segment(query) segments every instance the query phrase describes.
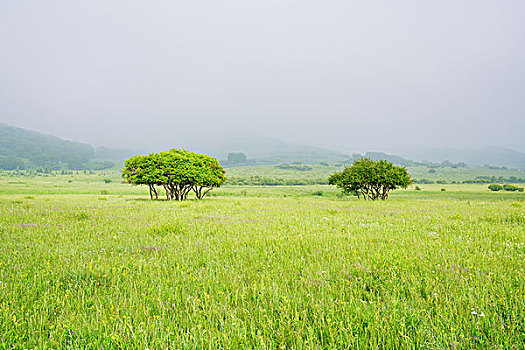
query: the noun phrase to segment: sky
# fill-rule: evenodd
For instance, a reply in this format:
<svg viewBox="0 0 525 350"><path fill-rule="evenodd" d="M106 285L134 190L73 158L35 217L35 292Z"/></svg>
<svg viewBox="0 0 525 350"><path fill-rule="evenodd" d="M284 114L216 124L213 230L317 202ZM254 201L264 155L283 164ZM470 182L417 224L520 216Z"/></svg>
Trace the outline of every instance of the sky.
<svg viewBox="0 0 525 350"><path fill-rule="evenodd" d="M433 0L391 1L313 0L125 1L18 0L0 2L0 122L90 144L114 147L173 147L203 145L237 138L270 137L290 142L325 147L347 153L373 150L391 152L402 149L498 146L525 152L525 4L522 0Z"/></svg>

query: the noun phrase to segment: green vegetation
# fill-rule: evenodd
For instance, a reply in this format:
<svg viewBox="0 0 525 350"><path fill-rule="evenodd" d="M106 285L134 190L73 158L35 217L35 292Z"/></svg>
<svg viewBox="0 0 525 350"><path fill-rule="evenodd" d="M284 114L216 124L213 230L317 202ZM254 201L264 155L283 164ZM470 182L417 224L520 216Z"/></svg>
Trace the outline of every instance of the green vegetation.
<svg viewBox="0 0 525 350"><path fill-rule="evenodd" d="M113 167L114 163L105 161L93 162L94 154L94 150L92 146L85 144L63 140L56 137L44 135L19 128L11 127L0 123L0 169L7 170L16 170L37 169L41 172L48 172L52 170L64 169L81 170L85 169L100 170Z"/></svg>
<svg viewBox="0 0 525 350"><path fill-rule="evenodd" d="M293 165L285 164L281 164L274 167L281 169L299 171L312 171L313 169L312 167L304 165L299 164Z"/></svg>
<svg viewBox="0 0 525 350"><path fill-rule="evenodd" d="M485 184L421 184L422 191L400 190L391 192L389 201L359 201L328 185L290 186L224 186L210 193L208 200L166 201L150 201L141 188L124 183L117 171L28 173L0 171L0 348L272 348L519 348L525 341L525 277L525 230L524 193L516 191L490 191ZM308 179L334 171L334 167L320 165L307 172L269 167L256 169L275 178ZM239 174L239 169L231 167L226 175Z"/></svg>
<svg viewBox="0 0 525 350"><path fill-rule="evenodd" d="M487 187L492 191L499 191L503 189L503 186L498 184L492 184Z"/></svg>
<svg viewBox="0 0 525 350"><path fill-rule="evenodd" d="M523 188L519 187L515 185L509 184L504 184L503 186L503 190L508 191L518 191L523 192Z"/></svg>
<svg viewBox="0 0 525 350"><path fill-rule="evenodd" d="M398 188L402 188L406 189L412 182L405 168L398 166L394 166L391 162L384 160L374 160L367 158L362 158L355 161L351 166L345 167L343 171L332 174L329 179L329 184L334 185L341 189L346 194L353 194L359 198L361 197L366 200L375 200L379 199L386 200L390 191Z"/></svg>
<svg viewBox="0 0 525 350"><path fill-rule="evenodd" d="M242 164L247 162L247 157L244 153L240 152L238 153L229 153L227 157L227 160L233 164Z"/></svg>
<svg viewBox="0 0 525 350"><path fill-rule="evenodd" d="M117 182L118 174L102 174L19 177L0 177L0 188L5 194L21 188L42 188L40 181L59 185L73 179L72 183L54 189L62 195L0 195L0 281L0 346L11 348L201 348L344 348L348 347L367 348L511 348L524 343L525 281L523 276L525 247L523 194L517 192L495 193L480 185L449 185L446 193L430 184L423 192L395 191L388 202L360 202L351 197L337 198L338 190L328 187L222 187L207 201L170 202L145 200L138 190ZM95 195L72 195L68 191L91 193ZM106 177L115 180L107 185ZM102 189L111 193L101 196Z"/></svg>
<svg viewBox="0 0 525 350"><path fill-rule="evenodd" d="M193 191L198 199L202 199L213 188L219 187L225 182L224 170L219 164L218 160L207 155L198 154L183 150L173 149L167 152L162 152L145 156L139 155L132 157L126 161L122 174L126 182L135 185L148 185L151 200L152 198L158 199L158 193L155 186L163 186L168 200L187 200L188 192Z"/></svg>

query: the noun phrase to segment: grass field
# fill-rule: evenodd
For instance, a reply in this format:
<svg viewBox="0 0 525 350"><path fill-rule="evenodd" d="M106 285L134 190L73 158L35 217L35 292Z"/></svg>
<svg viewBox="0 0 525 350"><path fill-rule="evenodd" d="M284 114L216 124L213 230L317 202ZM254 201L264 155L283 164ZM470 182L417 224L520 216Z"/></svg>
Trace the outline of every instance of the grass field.
<svg viewBox="0 0 525 350"><path fill-rule="evenodd" d="M452 168L448 167L433 169L424 166L408 167L409 172L413 178L418 180L425 179L432 181L461 182L469 180L474 180L477 176L494 177L499 178L500 176L506 179L513 177L525 179L525 171L481 168L482 167ZM233 179L246 178L257 176L268 178L287 179L301 179L317 181L326 181L329 176L334 172L342 170L342 166L335 166L309 165L312 171L300 171L285 169L281 169L275 166L252 166L227 168L227 176Z"/></svg>
<svg viewBox="0 0 525 350"><path fill-rule="evenodd" d="M336 189L326 186L256 187L223 187L202 201L170 202L148 200L147 189L124 185L116 173L49 177L0 177L0 348L147 348L151 349L234 348L327 348L524 349L525 340L525 195L521 193L492 193L483 185L420 185L422 191L412 189L396 191L387 202L365 202L349 197L341 197Z"/></svg>

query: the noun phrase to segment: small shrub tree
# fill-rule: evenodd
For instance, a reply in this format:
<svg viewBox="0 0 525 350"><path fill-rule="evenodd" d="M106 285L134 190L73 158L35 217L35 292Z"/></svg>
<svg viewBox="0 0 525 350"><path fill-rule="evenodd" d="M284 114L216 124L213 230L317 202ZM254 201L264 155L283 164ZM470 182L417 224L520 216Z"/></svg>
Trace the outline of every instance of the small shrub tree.
<svg viewBox="0 0 525 350"><path fill-rule="evenodd" d="M210 156L194 153L184 150L173 149L167 152L162 152L146 156L138 155L127 160L122 175L127 183L134 185L148 185L150 192L150 198L158 199L158 195L155 186L162 186L166 192L166 196L168 200L183 200L187 198L189 192L194 191L197 198L202 199L211 189L222 186L226 179L224 170L219 164L218 160Z"/></svg>
<svg viewBox="0 0 525 350"><path fill-rule="evenodd" d="M503 190L508 191L518 191L518 186L510 184L504 184L503 186Z"/></svg>
<svg viewBox="0 0 525 350"><path fill-rule="evenodd" d="M487 187L492 191L499 191L503 189L503 186L502 186L498 184L492 184Z"/></svg>
<svg viewBox="0 0 525 350"><path fill-rule="evenodd" d="M334 185L342 189L343 193L353 194L366 200L375 200L379 199L386 200L390 191L399 188L407 188L412 182L412 181L406 169L402 167L393 165L393 163L383 160L374 160L367 158L362 158L357 160L350 166L345 167L343 171L332 174L329 179L329 184Z"/></svg>

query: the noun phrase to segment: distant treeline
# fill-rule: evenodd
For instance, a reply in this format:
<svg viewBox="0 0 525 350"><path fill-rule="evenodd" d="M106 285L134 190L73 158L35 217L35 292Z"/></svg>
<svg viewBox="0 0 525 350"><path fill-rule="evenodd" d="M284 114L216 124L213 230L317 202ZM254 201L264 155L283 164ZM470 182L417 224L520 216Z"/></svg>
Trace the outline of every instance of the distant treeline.
<svg viewBox="0 0 525 350"><path fill-rule="evenodd" d="M441 184L445 184L449 183L454 184L460 183L469 184L479 184L502 183L525 183L525 178L519 178L515 176L511 176L506 179L501 176L498 177L494 176L479 176L474 179L467 180L461 181L452 181L448 182L444 180L434 180L436 181L425 179L415 179L414 182L416 184L435 184L433 183Z"/></svg>
<svg viewBox="0 0 525 350"><path fill-rule="evenodd" d="M18 177L16 176L27 177L39 176L46 177L52 177L62 175L77 175L81 174L88 175L100 175L100 172L95 174L95 171L91 169L77 170L69 170L64 169L60 170L51 170L39 168L38 169L16 170L0 170L0 176L9 176Z"/></svg>
<svg viewBox="0 0 525 350"><path fill-rule="evenodd" d="M249 177L228 177L226 184L230 185L239 186L282 186L311 185L324 185L328 184L328 179L291 179L275 178L256 176Z"/></svg>
<svg viewBox="0 0 525 350"><path fill-rule="evenodd" d="M298 165L280 164L282 165L277 165L274 167L285 170L304 171L312 171L313 169L312 167L304 165Z"/></svg>
<svg viewBox="0 0 525 350"><path fill-rule="evenodd" d="M400 166L408 167L423 166L433 169L449 167L452 168L467 168L468 164L464 162L453 163L447 160L440 163L434 163L425 161L421 162L414 161L401 157L402 156L388 154L381 152L367 152L364 156L360 154L353 154L351 158L341 164L354 162L352 161L365 157L375 160L386 160Z"/></svg>

